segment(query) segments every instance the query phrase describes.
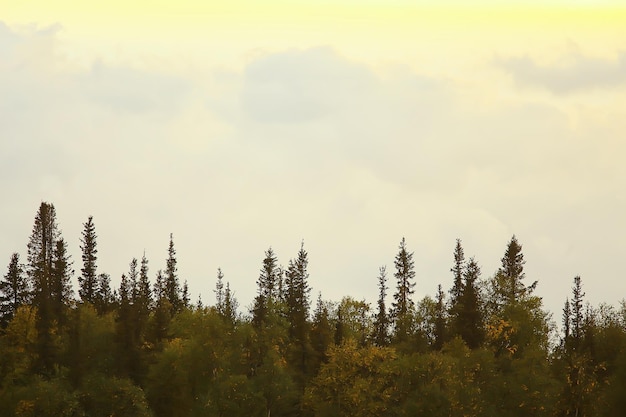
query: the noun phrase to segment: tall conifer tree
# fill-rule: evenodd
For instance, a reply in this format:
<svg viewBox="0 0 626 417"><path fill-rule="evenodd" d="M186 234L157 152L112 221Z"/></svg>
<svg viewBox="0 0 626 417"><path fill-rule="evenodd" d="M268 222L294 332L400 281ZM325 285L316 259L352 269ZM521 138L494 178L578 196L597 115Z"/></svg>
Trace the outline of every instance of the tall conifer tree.
<svg viewBox="0 0 626 417"><path fill-rule="evenodd" d="M35 365L35 370L45 374L51 374L56 357L56 349L53 339L54 315L51 289L54 254L60 234L58 230L54 205L42 202L37 213L33 230L28 243L28 258L27 273L33 289L33 303L37 310L36 324L37 330L37 347L38 359Z"/></svg>
<svg viewBox="0 0 626 417"><path fill-rule="evenodd" d="M309 298L310 288L308 284L309 275L307 270L308 264L308 255L302 242L300 250L295 260L290 260L285 276L285 300L289 325L290 348L289 361L296 372L297 378L301 387L304 387L305 382L310 363L310 354L312 350L309 339L309 324L308 320L309 310Z"/></svg>
<svg viewBox="0 0 626 417"><path fill-rule="evenodd" d="M389 343L389 331L390 319L388 315L386 304L387 288L388 290L387 283L386 266L382 266L379 268L378 283L379 292L378 303L378 311L375 315L374 319L374 333L373 337L375 345L380 347L385 346Z"/></svg>
<svg viewBox="0 0 626 417"><path fill-rule="evenodd" d="M305 340L310 301L309 298L310 288L308 284L309 275L307 271L308 263L308 255L302 243L301 248L295 260L290 260L286 273L286 300L290 325L290 333L291 337L301 341Z"/></svg>
<svg viewBox="0 0 626 417"><path fill-rule="evenodd" d="M411 314L414 308L414 303L411 297L414 292L415 283L413 282L415 277L413 256L413 252L408 252L406 245L405 238L403 237L400 244L398 253L395 258L395 262L396 272L394 273L397 283L392 306L393 316L395 329L394 336L398 341L405 341L410 333L411 323Z"/></svg>
<svg viewBox="0 0 626 417"><path fill-rule="evenodd" d="M61 238L57 240L53 256L52 270L50 284L50 290L52 309L54 316L60 324L64 324L65 320L66 310L69 306L72 300L72 294L71 279L74 272L71 268L72 262L67 251L67 245L64 239Z"/></svg>
<svg viewBox="0 0 626 417"><path fill-rule="evenodd" d="M461 295L463 284L463 276L465 265L464 251L460 239L456 239L456 245L454 251L454 258L453 267L450 269L453 274L453 286L450 291L451 298L450 302L453 310L459 299Z"/></svg>
<svg viewBox="0 0 626 417"><path fill-rule="evenodd" d="M279 289L280 269L277 263L277 258L271 247L265 253L265 257L261 268L259 277L257 280L257 293L252 310L252 322L255 327L260 328L265 322L270 308L273 308L279 297Z"/></svg>
<svg viewBox="0 0 626 417"><path fill-rule="evenodd" d="M78 280L79 282L79 295L83 303L94 303L97 289L97 267L96 263L97 259L97 236L95 230L95 226L93 222L93 216L89 216L87 222L83 224L84 227L81 238L81 246L83 266L81 270L81 275Z"/></svg>
<svg viewBox="0 0 626 417"><path fill-rule="evenodd" d="M504 303L511 304L521 300L521 298L531 295L537 285L537 281L527 287L522 281L525 277L524 268L525 261L522 251L522 246L518 241L515 235L513 235L501 260L502 265L498 272L501 280L501 287L498 294Z"/></svg>
<svg viewBox="0 0 626 417"><path fill-rule="evenodd" d="M113 309L115 301L115 297L111 285L110 275L106 273L102 273L98 275L96 285L96 289L93 302L99 314L105 314L109 312Z"/></svg>
<svg viewBox="0 0 626 417"><path fill-rule="evenodd" d="M18 253L12 253L7 272L0 284L0 319L3 325L6 325L13 317L18 307L27 303L30 298L30 292L28 282L24 274L24 270L23 266L20 262L20 258Z"/></svg>
<svg viewBox="0 0 626 417"><path fill-rule="evenodd" d="M177 274L177 262L173 239L173 234L170 234L170 238L168 250L168 257L166 261L165 277L164 289L166 297L172 308L172 314L176 313L182 310L183 302L181 295L181 290L179 280Z"/></svg>
<svg viewBox="0 0 626 417"><path fill-rule="evenodd" d="M433 346L435 350L441 350L447 338L446 317L445 300L445 296L440 283L437 290L434 326L434 346Z"/></svg>
<svg viewBox="0 0 626 417"><path fill-rule="evenodd" d="M478 348L482 343L484 339L484 321L482 315L482 311L477 282L481 274L480 267L472 256L467 263L463 276L464 282L459 303L460 307L457 318L457 330L470 349Z"/></svg>

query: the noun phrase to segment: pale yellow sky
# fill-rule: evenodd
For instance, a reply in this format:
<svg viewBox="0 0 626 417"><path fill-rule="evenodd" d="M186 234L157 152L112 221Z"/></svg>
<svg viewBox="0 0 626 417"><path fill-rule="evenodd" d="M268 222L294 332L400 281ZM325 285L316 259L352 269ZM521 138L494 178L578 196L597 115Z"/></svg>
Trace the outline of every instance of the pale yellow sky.
<svg viewBox="0 0 626 417"><path fill-rule="evenodd" d="M58 24L62 27L58 34L63 52L70 57L69 63L84 64L98 58L109 62L127 60L138 66L142 65L141 56L151 65L150 56L175 59L187 57L200 66L218 64L241 69L254 51L277 51L289 48L304 48L321 45L331 45L344 55L370 64L399 63L422 67L422 71L449 72L445 64L461 65L494 52L529 53L545 63L554 58L556 49L571 40L583 52L610 58L626 35L626 7L605 6L601 7L564 7L555 2L551 5L531 6L516 4L494 6L485 1L479 5L461 7L442 3L410 5L400 2L391 6L380 1L357 6L351 1L326 2L298 1L184 1L130 2L126 1L88 2L62 1L9 1L3 7L2 19L12 27L31 24L42 26Z"/></svg>
<svg viewBox="0 0 626 417"><path fill-rule="evenodd" d="M416 259L418 297L434 293L438 283L448 286L451 255L456 237L462 238L468 255L476 255L486 278L496 270L506 243L515 232L525 248L529 278L540 280L540 294L557 313L577 273L588 279L587 294L613 303L626 292L626 284L611 261L622 255L626 205L626 139L626 8L614 2L568 1L528 2L404 1L355 0L315 1L24 1L0 0L0 187L13 197L1 207L0 255L8 259L17 242L25 242L40 200L53 202L78 265L78 235L87 215L94 215L99 236L102 272L110 272L115 283L130 260L146 250L153 273L161 268L170 231L177 241L181 276L210 303L215 268L222 267L244 306L251 301L262 252L271 244L285 265L303 240L310 251L312 287L332 300L347 294L375 300L378 266L391 265L398 242L404 235Z"/></svg>

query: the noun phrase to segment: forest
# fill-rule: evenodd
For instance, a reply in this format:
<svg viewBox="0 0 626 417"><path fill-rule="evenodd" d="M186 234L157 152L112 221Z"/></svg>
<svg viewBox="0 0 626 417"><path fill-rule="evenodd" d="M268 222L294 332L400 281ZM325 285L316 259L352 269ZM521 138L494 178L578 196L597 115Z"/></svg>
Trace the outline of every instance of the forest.
<svg viewBox="0 0 626 417"><path fill-rule="evenodd" d="M415 272L413 254L402 237L392 267L373 271L371 286L377 285L380 294L374 306L346 295L339 301L312 299L307 270L309 261L304 244L283 269L271 247L265 251L256 283L257 294L249 310L243 312L221 270L216 271L214 304L190 301L187 283L178 277L175 244L170 234L165 270L152 271L147 257L129 259L128 272L121 276L120 285L113 289L110 275L98 271L97 234L93 217L86 218L80 240L82 260L72 260L57 221L54 204L43 202L37 209L25 259L14 252L0 281L0 413L7 416L136 416L141 417L236 416L356 416L500 417L517 416L624 416L626 407L626 306L592 306L586 302L581 277L572 277L572 288L564 288L564 308L556 314L547 311L535 291L538 283L525 280L523 247L514 235L503 249L500 268L491 276L483 276L477 259L466 259L461 240L451 245L450 270L453 287L414 301ZM73 290L74 268L79 288Z"/></svg>

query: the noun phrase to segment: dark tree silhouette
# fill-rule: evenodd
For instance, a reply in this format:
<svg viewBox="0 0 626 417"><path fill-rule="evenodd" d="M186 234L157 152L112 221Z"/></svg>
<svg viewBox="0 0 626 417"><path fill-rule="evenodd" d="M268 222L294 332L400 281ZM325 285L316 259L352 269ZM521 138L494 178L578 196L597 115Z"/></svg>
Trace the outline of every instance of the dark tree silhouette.
<svg viewBox="0 0 626 417"><path fill-rule="evenodd" d="M414 303L411 297L414 292L415 283L413 282L415 277L413 253L407 251L405 239L403 236L400 244L398 253L395 258L395 265L396 271L394 275L397 281L392 308L394 324L394 338L398 341L406 341L410 333L411 321L411 313L414 308Z"/></svg>
<svg viewBox="0 0 626 417"><path fill-rule="evenodd" d="M81 238L81 246L83 266L81 270L81 275L78 279L79 285L79 295L83 303L94 303L95 299L95 295L97 288L97 267L96 263L97 259L97 236L95 230L95 226L93 222L93 217L89 216L87 222L83 224L84 227Z"/></svg>
<svg viewBox="0 0 626 417"><path fill-rule="evenodd" d="M30 301L30 291L27 279L24 274L24 269L20 262L20 258L18 253L12 253L7 272L0 283L0 321L4 327L13 317L18 307L23 305Z"/></svg>

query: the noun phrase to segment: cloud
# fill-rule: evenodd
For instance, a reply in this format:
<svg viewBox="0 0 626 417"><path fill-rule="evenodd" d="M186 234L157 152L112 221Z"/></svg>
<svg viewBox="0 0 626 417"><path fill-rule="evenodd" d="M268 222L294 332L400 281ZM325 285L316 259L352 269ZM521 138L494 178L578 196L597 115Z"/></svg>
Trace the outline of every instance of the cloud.
<svg viewBox="0 0 626 417"><path fill-rule="evenodd" d="M558 66L541 66L528 56L503 58L496 59L496 64L511 74L517 83L521 85L543 88L548 90L555 94L561 95L597 89L607 89L624 86L626 82L626 52L621 52L615 61L588 57L578 54L574 54L568 57L567 64Z"/></svg>
<svg viewBox="0 0 626 417"><path fill-rule="evenodd" d="M191 89L189 83L177 77L150 72L134 70L130 68L111 67L104 65L100 60L93 65L91 72L80 79L78 89L83 92L89 99L115 111L136 113L155 112L165 115L176 112Z"/></svg>
<svg viewBox="0 0 626 417"><path fill-rule="evenodd" d="M299 123L316 120L337 111L339 106L357 95L361 88L370 86L375 77L364 67L353 64L338 57L334 51L326 46L304 50L291 50L286 52L264 56L254 61L246 68L242 101L243 107L249 117L260 122Z"/></svg>
<svg viewBox="0 0 626 417"><path fill-rule="evenodd" d="M550 102L536 103L517 93L513 100L483 106L482 91L497 88L489 84L467 91L459 81L423 75L407 67L378 68L348 59L332 47L287 50L258 56L241 72L221 70L168 74L157 68L136 69L129 65L95 62L86 70L67 70L53 30L17 32L0 25L0 88L0 186L7 194L1 215L0 255L22 250L40 200L55 202L62 230L79 263L78 241L82 224L91 213L98 227L101 268L117 280L132 257L147 252L152 274L164 265L169 232L175 233L181 277L189 279L190 289L210 303L215 269L220 265L244 306L251 302L263 252L271 244L284 265L297 252L302 237L311 257L311 285L326 298L337 299L346 294L376 300L375 277L380 264L391 266L400 238L404 235L415 254L419 295L433 294L438 283L448 286L450 257L456 236L464 239L467 254L476 255L486 277L495 271L507 240L516 232L527 250L529 277L546 270L552 280L540 284L553 287L554 300L570 287L572 277L559 266L563 262L575 269L582 254L592 253L602 240L616 247L626 228L618 210L616 191L625 188L618 138L625 118L617 111L597 120L583 118L573 127L567 114ZM606 262L596 263L590 254L579 272L618 276ZM565 259L553 259L543 252L552 248Z"/></svg>

